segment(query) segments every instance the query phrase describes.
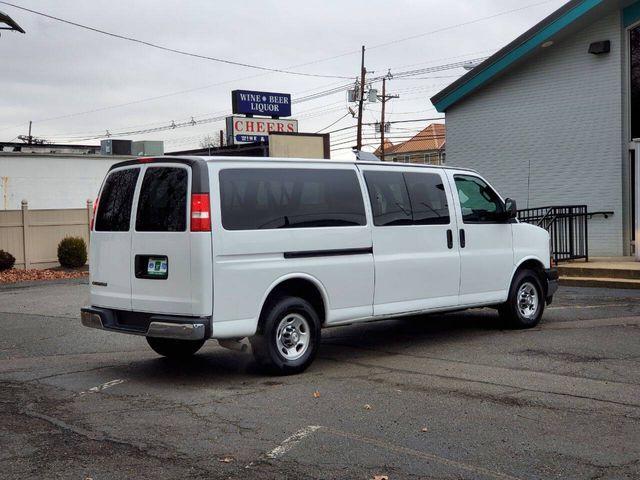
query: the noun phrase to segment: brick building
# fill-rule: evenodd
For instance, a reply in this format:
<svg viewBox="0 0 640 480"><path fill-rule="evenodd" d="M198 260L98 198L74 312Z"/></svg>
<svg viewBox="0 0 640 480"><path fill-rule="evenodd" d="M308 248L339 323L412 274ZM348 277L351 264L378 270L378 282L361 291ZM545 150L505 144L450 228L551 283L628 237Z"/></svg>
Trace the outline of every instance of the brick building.
<svg viewBox="0 0 640 480"><path fill-rule="evenodd" d="M405 142L399 143L395 145L389 141L385 141L385 146L384 159L381 158L382 155L381 146L373 153L384 161L440 165L445 163L446 157L445 148L446 144L444 124L433 123L429 125L423 130Z"/></svg>

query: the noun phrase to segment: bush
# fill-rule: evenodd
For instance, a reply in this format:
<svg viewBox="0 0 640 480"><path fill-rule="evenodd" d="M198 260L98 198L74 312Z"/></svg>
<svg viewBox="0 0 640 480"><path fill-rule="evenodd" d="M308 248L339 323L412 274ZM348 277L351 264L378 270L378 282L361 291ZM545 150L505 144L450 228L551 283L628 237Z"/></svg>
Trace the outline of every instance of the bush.
<svg viewBox="0 0 640 480"><path fill-rule="evenodd" d="M4 251L5 250L0 250L0 271L7 270L13 268L13 267L15 263L15 257L9 253Z"/></svg>
<svg viewBox="0 0 640 480"><path fill-rule="evenodd" d="M82 267L87 262L87 248L84 239L79 237L66 237L59 243L57 253L58 251L58 258L59 262L63 267L74 268Z"/></svg>

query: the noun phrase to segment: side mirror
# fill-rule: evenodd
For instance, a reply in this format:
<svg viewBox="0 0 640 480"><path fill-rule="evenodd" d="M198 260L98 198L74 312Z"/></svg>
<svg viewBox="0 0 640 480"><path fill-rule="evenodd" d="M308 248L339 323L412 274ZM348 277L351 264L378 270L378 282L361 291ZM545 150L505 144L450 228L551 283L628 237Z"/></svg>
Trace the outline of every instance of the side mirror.
<svg viewBox="0 0 640 480"><path fill-rule="evenodd" d="M518 213L516 201L512 199L508 198L505 201L505 216L507 220L517 218Z"/></svg>

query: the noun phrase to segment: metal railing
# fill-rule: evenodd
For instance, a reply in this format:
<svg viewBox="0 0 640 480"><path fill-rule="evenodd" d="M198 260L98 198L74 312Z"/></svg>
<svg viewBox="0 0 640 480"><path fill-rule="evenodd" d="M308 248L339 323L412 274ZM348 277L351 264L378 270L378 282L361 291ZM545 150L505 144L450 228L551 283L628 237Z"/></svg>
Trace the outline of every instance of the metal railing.
<svg viewBox="0 0 640 480"><path fill-rule="evenodd" d="M556 264L560 261L582 259L589 260L588 236L588 217L595 215L597 213L588 213L586 205L572 206L555 206L526 209L518 211L518 219L522 222L542 227L550 233L551 253ZM600 212L603 214L612 212Z"/></svg>

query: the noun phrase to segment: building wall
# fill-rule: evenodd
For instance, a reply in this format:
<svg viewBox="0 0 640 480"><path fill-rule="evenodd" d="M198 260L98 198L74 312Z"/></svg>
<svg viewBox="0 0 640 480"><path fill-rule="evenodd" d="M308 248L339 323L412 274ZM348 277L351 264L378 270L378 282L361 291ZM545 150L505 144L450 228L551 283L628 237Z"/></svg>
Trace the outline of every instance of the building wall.
<svg viewBox="0 0 640 480"><path fill-rule="evenodd" d="M626 48L623 39L620 12L603 18L586 29L557 43L536 57L446 111L448 165L474 168L486 177L503 196L516 199L519 208L575 204L587 204L590 211L615 211L614 215L606 219L598 217L589 222L590 255L623 255L622 152L622 49ZM590 42L611 39L611 54L596 56L587 53Z"/></svg>
<svg viewBox="0 0 640 480"><path fill-rule="evenodd" d="M0 210L20 210L22 200L27 200L31 209L52 209L85 208L87 200L95 200L102 182L110 166L115 163L132 157L73 155L54 154L50 155L10 153L0 153Z"/></svg>

